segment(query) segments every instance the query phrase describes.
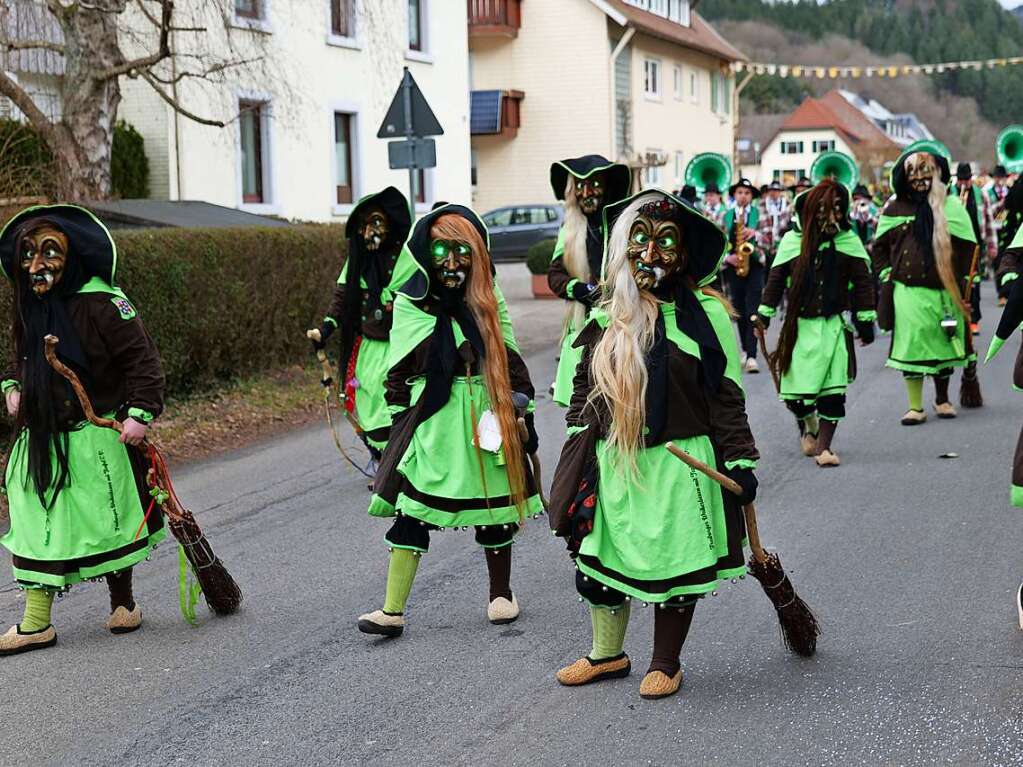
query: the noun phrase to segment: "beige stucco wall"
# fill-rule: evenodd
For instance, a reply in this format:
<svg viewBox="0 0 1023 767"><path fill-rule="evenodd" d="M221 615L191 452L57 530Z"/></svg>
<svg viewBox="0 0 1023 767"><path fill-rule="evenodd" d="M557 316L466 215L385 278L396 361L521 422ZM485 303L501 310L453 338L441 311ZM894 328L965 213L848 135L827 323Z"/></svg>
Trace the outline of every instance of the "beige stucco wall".
<svg viewBox="0 0 1023 767"><path fill-rule="evenodd" d="M549 185L549 166L555 160L591 153L611 155L610 51L607 16L588 0L531 0L522 4L522 25L517 38L471 39L472 88L476 90L521 90L526 94L521 103L521 126L516 137L476 136L472 141L477 163L477 182L473 205L482 212L505 204L542 202L554 199Z"/></svg>
<svg viewBox="0 0 1023 767"><path fill-rule="evenodd" d="M140 79L121 78L120 83L122 98L118 111L118 118L130 124L143 136L145 152L149 163L150 176L149 183L149 195L151 199L165 200L173 198L172 184L175 180L172 173L173 125L169 118L167 106L147 83Z"/></svg>
<svg viewBox="0 0 1023 767"><path fill-rule="evenodd" d="M813 141L835 141L835 150L854 156L852 150L836 131L829 129L812 129L814 130L781 131L771 142L762 154L758 178L752 179L756 184L771 183L774 171L801 170L808 175L811 167L818 154L812 151ZM781 142L804 141L804 150L803 154L781 154Z"/></svg>
<svg viewBox="0 0 1023 767"><path fill-rule="evenodd" d="M329 38L328 3L308 0L268 0L268 20L257 30L234 28L228 33L238 56L259 56L263 62L230 73L226 83L212 85L188 81L182 84L181 97L187 107L205 116L228 121L225 128L209 127L179 118L180 198L204 201L297 219L322 221L343 218L351 207L335 205L335 180L333 111L355 112L355 198L393 183L408 195L408 173L388 169L387 142L375 136L401 78L403 65L408 65L446 132L436 138L438 167L427 172L427 206L435 200L468 200L470 196L470 150L468 128L468 76L466 3L447 0L427 0L426 55L407 54L407 22L404 3L361 0L357 38L342 44ZM238 98L265 100L271 103L268 127L270 148L269 201L264 205L242 205L237 111ZM222 32L196 40L197 48L205 52L226 50L227 36ZM169 110L163 109L163 120L173 123ZM209 28L217 29L217 19L210 19Z"/></svg>
<svg viewBox="0 0 1023 767"><path fill-rule="evenodd" d="M667 164L660 169L660 184L662 188L674 189L682 186L686 164L699 152L717 152L731 158L734 144L734 127L730 110L726 112L723 98L717 114L711 110L711 71L718 71L720 60L657 39L637 34L632 40L633 149L642 154L656 150L667 153ZM645 94L645 62L648 58L660 61L661 80L660 97L656 99ZM682 69L682 98L676 98L674 87L674 68L678 64ZM697 79L696 97L692 93L690 76L695 72ZM729 83L728 93L734 92L734 83ZM677 158L677 153L681 153L681 162Z"/></svg>

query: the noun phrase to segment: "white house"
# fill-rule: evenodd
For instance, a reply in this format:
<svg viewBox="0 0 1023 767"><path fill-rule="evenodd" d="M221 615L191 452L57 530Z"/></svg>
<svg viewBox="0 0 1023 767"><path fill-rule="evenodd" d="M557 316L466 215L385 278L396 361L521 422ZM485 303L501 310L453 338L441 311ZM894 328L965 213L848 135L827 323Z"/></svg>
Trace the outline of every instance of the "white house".
<svg viewBox="0 0 1023 767"><path fill-rule="evenodd" d="M874 122L894 143L901 147L905 147L919 140L926 139L934 139L934 136L925 124L913 113L895 113L876 100L865 94L859 94L845 90L839 90L840 95L853 106Z"/></svg>
<svg viewBox="0 0 1023 767"><path fill-rule="evenodd" d="M178 101L198 115L230 120L225 128L201 125L175 113L146 83L125 78L120 116L142 132L153 169L150 192L154 198L200 200L290 219L326 221L344 218L361 196L393 184L409 195L408 171L389 170L387 141L375 137L407 65L445 130L436 140L437 168L419 172L416 181L416 209L426 211L435 200L470 201L469 98L466 3L458 0L230 0L234 15L221 40L178 34L178 49L192 44L196 53L217 45L241 58L258 58L261 62L229 71L220 83L184 80L177 85Z"/></svg>
<svg viewBox="0 0 1023 767"><path fill-rule="evenodd" d="M550 201L549 165L556 160L595 152L632 166L639 185L678 188L683 182L686 164L697 153L710 151L732 156L736 119L734 79L729 64L745 58L693 9L689 0L469 0L469 38L473 91L472 132L474 199L480 210L516 203Z"/></svg>

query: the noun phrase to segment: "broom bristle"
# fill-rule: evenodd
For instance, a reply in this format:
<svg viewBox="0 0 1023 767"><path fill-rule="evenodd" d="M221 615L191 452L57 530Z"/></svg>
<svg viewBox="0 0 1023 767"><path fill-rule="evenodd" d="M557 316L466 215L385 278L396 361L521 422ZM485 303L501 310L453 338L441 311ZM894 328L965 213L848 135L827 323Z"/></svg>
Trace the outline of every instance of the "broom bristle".
<svg viewBox="0 0 1023 767"><path fill-rule="evenodd" d="M983 407L983 399L978 377L977 373L976 362L969 364L964 370L961 381L960 396L960 403L962 407L971 409Z"/></svg>
<svg viewBox="0 0 1023 767"><path fill-rule="evenodd" d="M748 564L749 571L760 583L776 610L784 643L789 650L803 657L812 657L816 650L816 640L820 633L819 624L807 604L797 595L776 553L768 553L766 561L762 563L751 557Z"/></svg>
<svg viewBox="0 0 1023 767"><path fill-rule="evenodd" d="M216 555L192 514L186 510L179 521L171 521L170 526L173 534L182 545L193 572L200 585L204 597L210 609L217 615L224 616L236 612L242 600L241 590L221 561Z"/></svg>

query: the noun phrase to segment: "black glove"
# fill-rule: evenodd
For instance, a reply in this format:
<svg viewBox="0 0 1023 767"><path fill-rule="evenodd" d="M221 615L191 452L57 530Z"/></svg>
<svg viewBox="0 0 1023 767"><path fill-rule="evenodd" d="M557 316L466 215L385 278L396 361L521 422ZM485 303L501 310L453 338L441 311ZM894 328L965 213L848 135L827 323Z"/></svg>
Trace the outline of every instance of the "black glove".
<svg viewBox="0 0 1023 767"><path fill-rule="evenodd" d="M728 477L740 485L742 489L742 493L736 497L740 505L744 506L754 502L757 494L758 482L752 469L736 467L735 468L726 470L725 473Z"/></svg>
<svg viewBox="0 0 1023 767"><path fill-rule="evenodd" d="M527 431L527 438L523 444L523 449L526 455L531 455L537 452L539 444L539 438L535 428L534 419L534 413L526 413L523 418Z"/></svg>
<svg viewBox="0 0 1023 767"><path fill-rule="evenodd" d="M870 345L875 339L875 330L873 321L862 321L854 320L853 323L856 329L858 337L864 345Z"/></svg>
<svg viewBox="0 0 1023 767"><path fill-rule="evenodd" d="M763 327L765 331L769 328L771 318L758 313L751 316L751 322L755 325L759 322Z"/></svg>
<svg viewBox="0 0 1023 767"><path fill-rule="evenodd" d="M597 286L589 283L577 282L571 289L573 299L584 304L589 308L595 302L597 295Z"/></svg>

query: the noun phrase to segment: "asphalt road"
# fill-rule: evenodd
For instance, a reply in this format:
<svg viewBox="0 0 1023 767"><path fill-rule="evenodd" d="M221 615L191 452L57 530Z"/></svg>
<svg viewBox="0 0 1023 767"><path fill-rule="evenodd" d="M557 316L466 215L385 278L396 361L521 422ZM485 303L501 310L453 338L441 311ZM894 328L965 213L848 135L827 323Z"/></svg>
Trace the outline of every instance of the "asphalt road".
<svg viewBox="0 0 1023 767"><path fill-rule="evenodd" d="M762 453L760 515L764 542L781 553L795 583L820 616L824 633L814 660L792 658L781 645L772 609L754 581L745 579L701 603L682 659L687 675L681 694L656 703L640 700L637 689L651 651L652 610L635 609L626 644L636 670L630 678L579 689L560 688L552 674L590 648L589 616L574 594L571 565L541 519L529 524L515 548L514 587L524 609L519 622L502 628L486 623L486 566L469 532L437 534L413 590L404 638L376 641L355 630L356 615L381 605L386 568L385 521L366 518L366 483L341 463L324 428L311 429L180 471L176 483L246 592L239 615L216 620L201 606L199 627L188 627L178 614L176 549L167 543L136 571L136 591L146 622L137 634L115 637L105 632L106 596L103 584L81 585L54 605L59 646L44 652L0 660L0 764L109 765L845 765L1023 765L1023 632L1018 631L1011 598L1023 575L1023 518L1007 504L1010 458L1021 420L1019 399L1009 384L1015 341L982 374L987 407L911 429L898 425L905 403L900 376L882 368L885 341L860 353L861 371L835 444L844 462L840 469L822 470L798 454L794 425L774 396L768 375L747 377L750 416ZM560 447L561 413L544 397L538 418L545 469L552 472ZM0 620L7 626L20 617L20 594L0 581ZM553 351L546 348L528 359L539 389L553 378ZM989 306L984 347L998 310Z"/></svg>

